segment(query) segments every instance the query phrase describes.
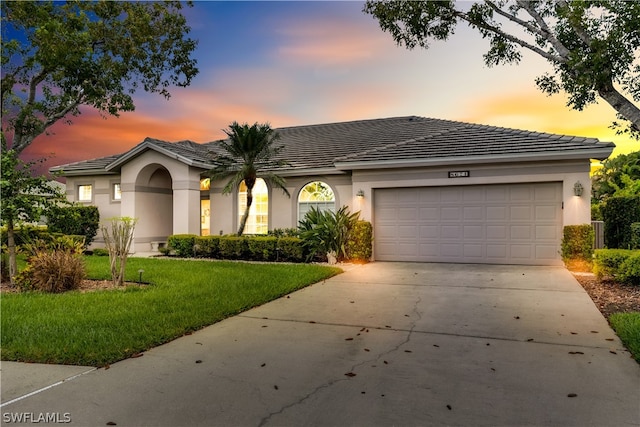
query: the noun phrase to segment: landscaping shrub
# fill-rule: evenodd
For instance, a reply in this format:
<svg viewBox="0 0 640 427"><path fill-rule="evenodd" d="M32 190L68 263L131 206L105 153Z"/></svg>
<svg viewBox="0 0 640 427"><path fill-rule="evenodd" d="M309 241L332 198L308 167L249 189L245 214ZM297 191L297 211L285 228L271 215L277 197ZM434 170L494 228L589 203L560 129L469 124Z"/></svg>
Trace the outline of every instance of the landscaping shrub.
<svg viewBox="0 0 640 427"><path fill-rule="evenodd" d="M194 251L196 256L206 258L218 258L220 251L220 236L197 236L194 240Z"/></svg>
<svg viewBox="0 0 640 427"><path fill-rule="evenodd" d="M176 256L183 257L194 257L194 248L195 240L198 236L191 234L179 234L169 236L168 241L168 247L174 251Z"/></svg>
<svg viewBox="0 0 640 427"><path fill-rule="evenodd" d="M594 260L593 271L599 279L605 276L610 276L617 277L620 273L620 268L627 258L629 258L634 252L634 251L622 249L600 249L594 251Z"/></svg>
<svg viewBox="0 0 640 427"><path fill-rule="evenodd" d="M630 248L633 249L640 249L640 222L636 222L631 224L630 229L631 233L630 240Z"/></svg>
<svg viewBox="0 0 640 427"><path fill-rule="evenodd" d="M14 236L16 245L19 246L39 240L50 240L51 235L46 226L38 226L22 225L14 230ZM8 241L7 228L2 226L0 238L3 245L7 244Z"/></svg>
<svg viewBox="0 0 640 427"><path fill-rule="evenodd" d="M106 249L101 248L97 248L92 251L94 256L108 256L109 254L108 250Z"/></svg>
<svg viewBox="0 0 640 427"><path fill-rule="evenodd" d="M82 258L83 244L66 236L48 242L41 240L30 244L28 248L30 252L27 267L16 276L17 285L25 290L32 289L46 292L57 293L79 288L85 277L84 262Z"/></svg>
<svg viewBox="0 0 640 427"><path fill-rule="evenodd" d="M631 235L632 237L631 226L632 223L640 222L640 194L633 196L618 196L609 198L602 209L604 224L604 235L605 245L609 248L619 248L624 249L631 248Z"/></svg>
<svg viewBox="0 0 640 427"><path fill-rule="evenodd" d="M73 205L75 206L56 206L51 208L47 215L47 219L48 227L51 232L56 232L68 235L81 235L85 237L85 243L88 247L96 235L99 228L100 217L98 208L95 206Z"/></svg>
<svg viewBox="0 0 640 427"><path fill-rule="evenodd" d="M277 242L278 256L279 261L302 262L305 258L305 254L304 243L302 239L295 237L280 237Z"/></svg>
<svg viewBox="0 0 640 427"><path fill-rule="evenodd" d="M275 260L276 256L277 238L268 236L257 236L255 237L247 238L246 242L249 256L252 260L269 261Z"/></svg>
<svg viewBox="0 0 640 427"><path fill-rule="evenodd" d="M569 225L564 227L563 232L563 237L561 245L561 254L564 261L580 259L579 260L591 261L593 254L593 246L595 238L595 233L593 227L589 224L584 224L580 225Z"/></svg>
<svg viewBox="0 0 640 427"><path fill-rule="evenodd" d="M335 212L329 210L321 211L313 207L306 214L304 218L300 223L300 235L308 249L308 260L316 256L322 257L330 253L334 254L337 260L342 260L347 258L347 244L351 230L357 221L359 216L359 212L351 214L346 205Z"/></svg>
<svg viewBox="0 0 640 427"><path fill-rule="evenodd" d="M372 254L372 227L371 222L360 220L355 222L349 236L349 239L347 245L347 254L349 259L355 261L369 261Z"/></svg>
<svg viewBox="0 0 640 427"><path fill-rule="evenodd" d="M631 284L636 285L640 285L640 251L634 251L634 253L624 260L620 266L619 271L619 277L620 281Z"/></svg>
<svg viewBox="0 0 640 427"><path fill-rule="evenodd" d="M220 240L220 254L221 258L228 259L244 259L248 252L247 241L247 237L237 236L223 236Z"/></svg>

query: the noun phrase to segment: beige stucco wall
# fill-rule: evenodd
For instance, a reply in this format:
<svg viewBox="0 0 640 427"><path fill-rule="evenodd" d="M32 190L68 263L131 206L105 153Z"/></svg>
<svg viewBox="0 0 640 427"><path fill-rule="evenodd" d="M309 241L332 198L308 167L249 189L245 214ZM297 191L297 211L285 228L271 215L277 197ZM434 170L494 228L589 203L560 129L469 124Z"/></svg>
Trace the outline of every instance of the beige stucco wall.
<svg viewBox="0 0 640 427"><path fill-rule="evenodd" d="M299 193L306 184L315 181L322 181L328 184L332 189L336 198L336 206L340 207L346 205L353 211L351 178L347 175L341 174L339 175L313 175L306 177L290 177L286 179L286 187L290 197L280 189L267 184L269 191L269 229L288 228L296 228L298 224L298 207L297 202ZM226 182L218 181L213 183L210 190L211 204L211 234L231 234L236 232L238 227L238 203L237 190L230 194L222 194L222 190Z"/></svg>
<svg viewBox="0 0 640 427"><path fill-rule="evenodd" d="M543 163L539 162L523 163L517 165L509 164L468 165L459 167L455 166L435 167L431 168L399 169L365 170L353 172L353 198L358 190L362 189L365 193L365 197L360 201L361 218L371 221L375 220L372 210L373 201L372 199L373 189L401 187L469 185L509 183L561 182L563 187L563 225L583 224L590 223L590 193L591 189L589 171L590 165L588 160L566 162L551 162ZM448 178L448 171L470 171L470 178ZM583 196L579 197L574 196L573 187L578 180L584 188Z"/></svg>

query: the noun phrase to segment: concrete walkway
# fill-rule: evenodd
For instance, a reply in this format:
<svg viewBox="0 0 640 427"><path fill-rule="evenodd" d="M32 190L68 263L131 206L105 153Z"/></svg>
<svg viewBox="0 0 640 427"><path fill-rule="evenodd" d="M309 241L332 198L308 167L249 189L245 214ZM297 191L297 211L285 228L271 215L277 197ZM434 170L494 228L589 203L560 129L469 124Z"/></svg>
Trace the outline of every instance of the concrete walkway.
<svg viewBox="0 0 640 427"><path fill-rule="evenodd" d="M2 363L2 421L6 424L27 413L31 419L48 416L80 426L411 426L450 425L623 426L640 425L640 367L629 355L582 288L563 267L538 267L396 263L374 263L353 268L338 276L149 351L142 357L123 361L104 369Z"/></svg>

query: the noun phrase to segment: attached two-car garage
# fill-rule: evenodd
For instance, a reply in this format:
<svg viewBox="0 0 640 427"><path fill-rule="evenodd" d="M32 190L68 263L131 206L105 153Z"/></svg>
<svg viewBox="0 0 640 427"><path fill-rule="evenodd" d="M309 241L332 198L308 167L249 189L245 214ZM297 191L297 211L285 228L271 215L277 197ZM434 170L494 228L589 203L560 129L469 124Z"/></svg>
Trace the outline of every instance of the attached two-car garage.
<svg viewBox="0 0 640 427"><path fill-rule="evenodd" d="M375 259L382 261L399 261L550 265L562 264L559 253L562 234L562 182L557 182L530 183L375 189L373 204L374 242Z"/></svg>

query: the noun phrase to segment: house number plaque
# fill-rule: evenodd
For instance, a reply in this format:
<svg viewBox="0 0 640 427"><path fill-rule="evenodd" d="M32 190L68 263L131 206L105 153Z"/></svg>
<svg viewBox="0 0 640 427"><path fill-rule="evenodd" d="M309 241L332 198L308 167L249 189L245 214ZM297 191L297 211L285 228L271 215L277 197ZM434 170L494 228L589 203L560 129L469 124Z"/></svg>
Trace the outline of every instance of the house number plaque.
<svg viewBox="0 0 640 427"><path fill-rule="evenodd" d="M470 175L470 171L449 171L448 173L448 177L451 178L456 178L469 177Z"/></svg>

